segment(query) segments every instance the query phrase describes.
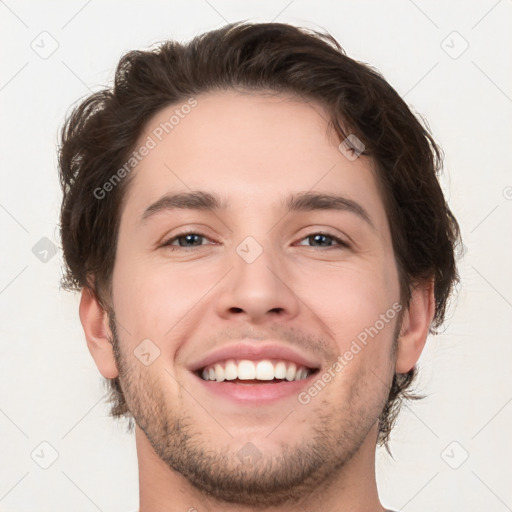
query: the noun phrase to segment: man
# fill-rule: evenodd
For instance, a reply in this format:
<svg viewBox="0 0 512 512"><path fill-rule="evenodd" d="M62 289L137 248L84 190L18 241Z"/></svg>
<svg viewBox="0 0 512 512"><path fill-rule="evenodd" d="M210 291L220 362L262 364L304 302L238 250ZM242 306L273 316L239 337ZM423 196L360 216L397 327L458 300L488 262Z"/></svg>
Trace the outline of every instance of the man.
<svg viewBox="0 0 512 512"><path fill-rule="evenodd" d="M63 129L59 164L63 193L61 232L67 271L62 282L67 289L81 290L80 317L91 354L111 389L112 416L130 418L135 431L140 477L140 511L383 511L375 483L375 444L386 445L402 398L406 398L427 336L440 326L457 274L454 255L460 232L435 176L440 166L440 149L398 95L377 72L347 57L332 37L282 24L236 23L199 36L186 45L170 41L153 50L128 52L119 63L113 88L92 95L75 109Z"/></svg>

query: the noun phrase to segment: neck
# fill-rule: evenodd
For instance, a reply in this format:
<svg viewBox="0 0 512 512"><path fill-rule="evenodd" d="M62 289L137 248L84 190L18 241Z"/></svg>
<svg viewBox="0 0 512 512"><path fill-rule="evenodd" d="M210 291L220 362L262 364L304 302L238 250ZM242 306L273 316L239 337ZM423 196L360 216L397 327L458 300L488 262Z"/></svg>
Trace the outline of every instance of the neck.
<svg viewBox="0 0 512 512"><path fill-rule="evenodd" d="M180 474L167 466L156 454L143 431L137 425L136 430L136 442L139 470L140 512L212 512L220 510L224 512L296 512L298 508L297 501L275 507L266 508L241 506L235 503L220 502L202 494ZM379 501L375 477L375 451L377 430L375 425L350 461L333 473L329 480L319 485L314 493L307 496L299 501L300 505L299 510L315 510L315 512L350 511L355 512L386 512Z"/></svg>

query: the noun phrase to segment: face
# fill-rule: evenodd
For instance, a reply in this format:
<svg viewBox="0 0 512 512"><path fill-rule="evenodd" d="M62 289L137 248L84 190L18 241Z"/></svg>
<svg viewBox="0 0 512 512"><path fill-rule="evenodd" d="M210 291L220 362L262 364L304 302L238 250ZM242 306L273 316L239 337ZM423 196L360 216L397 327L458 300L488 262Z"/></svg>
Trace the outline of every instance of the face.
<svg viewBox="0 0 512 512"><path fill-rule="evenodd" d="M281 95L246 94L226 92L197 96L197 104L166 133L160 128L180 106L165 108L152 119L140 139L140 147L151 137L157 143L135 168L122 211L112 289L114 314L109 323L119 349L117 365L128 406L159 458L201 491L225 501L263 505L306 494L353 459L364 442L375 448L378 418L387 398L394 370L394 343L399 325L399 282L386 215L369 158L349 158L337 148L339 142L327 129L327 115L320 106ZM164 195L182 195L159 203L153 207Z"/></svg>

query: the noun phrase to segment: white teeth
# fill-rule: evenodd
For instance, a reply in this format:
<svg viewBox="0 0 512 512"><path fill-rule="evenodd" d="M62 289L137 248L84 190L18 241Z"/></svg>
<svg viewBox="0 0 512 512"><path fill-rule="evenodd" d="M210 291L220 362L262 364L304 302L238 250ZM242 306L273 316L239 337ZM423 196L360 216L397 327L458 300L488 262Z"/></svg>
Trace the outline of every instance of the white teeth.
<svg viewBox="0 0 512 512"><path fill-rule="evenodd" d="M301 366L297 367L296 363L283 361L267 360L254 361L248 360L242 360L236 361L232 359L230 360L218 363L203 369L202 374L203 380L222 382L225 380L251 380L255 379L265 381L269 381L276 379L291 381L303 380L309 376L310 372L308 368Z"/></svg>
<svg viewBox="0 0 512 512"><path fill-rule="evenodd" d="M228 360L225 366L225 376L226 380L233 380L237 378L238 372L236 363L232 360Z"/></svg>
<svg viewBox="0 0 512 512"><path fill-rule="evenodd" d="M292 363L288 366L285 378L289 381L295 380L296 374L296 367L295 363Z"/></svg>
<svg viewBox="0 0 512 512"><path fill-rule="evenodd" d="M256 370L256 379L261 380L274 380L274 366L269 360L264 360L257 363Z"/></svg>
<svg viewBox="0 0 512 512"><path fill-rule="evenodd" d="M286 365L284 362L280 361L275 365L274 370L274 374L276 379L284 379L286 375Z"/></svg>
<svg viewBox="0 0 512 512"><path fill-rule="evenodd" d="M250 380L256 378L256 370L255 366L253 362L248 360L243 360L239 362L237 371L239 380Z"/></svg>
<svg viewBox="0 0 512 512"><path fill-rule="evenodd" d="M225 380L225 373L224 369L220 364L216 364L215 367L215 379L219 382L221 382Z"/></svg>

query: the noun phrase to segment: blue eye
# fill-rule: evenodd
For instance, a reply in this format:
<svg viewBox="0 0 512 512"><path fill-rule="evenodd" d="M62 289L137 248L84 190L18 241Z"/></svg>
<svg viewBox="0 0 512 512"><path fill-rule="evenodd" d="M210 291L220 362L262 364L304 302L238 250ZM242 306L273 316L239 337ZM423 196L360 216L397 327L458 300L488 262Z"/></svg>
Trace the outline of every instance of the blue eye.
<svg viewBox="0 0 512 512"><path fill-rule="evenodd" d="M173 237L166 242L161 245L168 247L172 249L179 247L185 249L191 248L203 245L202 240L206 239L206 236L193 232L185 233L179 234ZM175 244L176 241L179 244Z"/></svg>
<svg viewBox="0 0 512 512"><path fill-rule="evenodd" d="M302 239L303 240L307 240L311 243L316 243L321 244L316 246L312 245L310 246L314 247L325 247L329 248L337 246L335 245L346 247L350 247L347 243L337 237L324 233L314 233ZM335 242L334 246L332 242ZM298 244L301 245L306 245L304 244Z"/></svg>
<svg viewBox="0 0 512 512"><path fill-rule="evenodd" d="M202 242L209 240L206 236L196 232L185 232L174 236L162 244L162 246L172 250L180 250L178 249L188 250L205 245L210 245ZM324 233L313 233L302 239L301 242L307 240L310 247L319 248L350 248L349 244L335 236ZM301 246L308 246L308 244L300 243Z"/></svg>

